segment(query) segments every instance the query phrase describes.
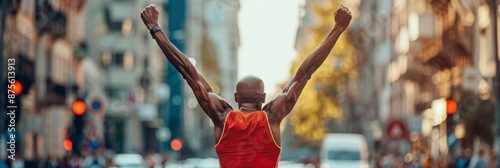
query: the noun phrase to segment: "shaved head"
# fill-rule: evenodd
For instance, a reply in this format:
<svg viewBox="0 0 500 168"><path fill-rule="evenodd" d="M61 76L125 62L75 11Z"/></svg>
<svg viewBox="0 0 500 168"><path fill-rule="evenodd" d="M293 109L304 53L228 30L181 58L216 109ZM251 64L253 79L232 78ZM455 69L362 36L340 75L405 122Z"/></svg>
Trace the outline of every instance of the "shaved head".
<svg viewBox="0 0 500 168"><path fill-rule="evenodd" d="M243 103L256 103L261 105L265 100L264 85L263 81L258 77L253 75L248 75L239 80L236 87L235 100L238 104Z"/></svg>

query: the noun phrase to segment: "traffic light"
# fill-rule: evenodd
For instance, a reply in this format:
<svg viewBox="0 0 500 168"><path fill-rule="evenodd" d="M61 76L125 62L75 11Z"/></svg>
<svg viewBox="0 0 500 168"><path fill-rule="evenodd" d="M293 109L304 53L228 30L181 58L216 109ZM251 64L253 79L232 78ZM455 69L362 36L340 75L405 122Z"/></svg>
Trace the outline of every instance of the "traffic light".
<svg viewBox="0 0 500 168"><path fill-rule="evenodd" d="M65 138L63 142L63 148L67 151L71 151L73 148L73 143L70 136L70 130L69 128L63 131L65 132L63 133Z"/></svg>
<svg viewBox="0 0 500 168"><path fill-rule="evenodd" d="M71 140L69 139L65 139L63 142L63 146L66 151L71 151L73 149L73 145Z"/></svg>
<svg viewBox="0 0 500 168"><path fill-rule="evenodd" d="M457 109L457 105L456 101L450 98L446 100L446 110L447 116L446 120L447 132L450 133L454 133L455 127L457 122L455 120L457 119L454 114L456 113Z"/></svg>
<svg viewBox="0 0 500 168"><path fill-rule="evenodd" d="M73 116L73 120L71 128L69 141L65 141L65 145L67 145L68 149L70 145L71 146L71 150L77 154L78 155L82 154L81 153L81 144L84 138L84 130L86 123L86 119L87 109L85 101L82 99L77 99L73 102L72 106Z"/></svg>
<svg viewBox="0 0 500 168"><path fill-rule="evenodd" d="M178 139L173 139L175 140L172 140L170 145L172 150L177 151L181 150L182 148L182 141Z"/></svg>
<svg viewBox="0 0 500 168"><path fill-rule="evenodd" d="M10 80L6 80L5 87L6 85L6 93L8 94L12 94L18 98L22 93L24 89L24 88L21 82L17 79L8 79ZM13 97L12 99L14 99Z"/></svg>
<svg viewBox="0 0 500 168"><path fill-rule="evenodd" d="M85 114L86 110L86 106L85 102L81 99L77 99L73 104L72 107L73 113L78 116L80 116L84 114Z"/></svg>
<svg viewBox="0 0 500 168"><path fill-rule="evenodd" d="M8 86L7 84L9 92L7 93L11 94L14 94L16 96L22 95L21 94L23 90L23 86L19 80L12 80L12 84L11 82Z"/></svg>
<svg viewBox="0 0 500 168"><path fill-rule="evenodd" d="M446 104L446 110L447 114L454 114L457 110L457 102L456 104L455 100L451 99L447 99Z"/></svg>

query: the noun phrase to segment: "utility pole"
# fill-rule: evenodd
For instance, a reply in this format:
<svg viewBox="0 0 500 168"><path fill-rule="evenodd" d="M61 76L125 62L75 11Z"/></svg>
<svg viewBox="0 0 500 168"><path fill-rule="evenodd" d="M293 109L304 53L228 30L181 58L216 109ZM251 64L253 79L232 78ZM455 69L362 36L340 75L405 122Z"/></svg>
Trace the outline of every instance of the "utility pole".
<svg viewBox="0 0 500 168"><path fill-rule="evenodd" d="M497 13L498 3L497 5L497 0L491 0L492 15L493 33L493 54L496 66L496 70L495 77L493 83L493 88L495 96L495 128L496 143L497 161L500 161L500 154L499 156L500 148L500 62L498 52L498 25L497 20L498 18ZM497 163L497 168L500 168L500 164Z"/></svg>

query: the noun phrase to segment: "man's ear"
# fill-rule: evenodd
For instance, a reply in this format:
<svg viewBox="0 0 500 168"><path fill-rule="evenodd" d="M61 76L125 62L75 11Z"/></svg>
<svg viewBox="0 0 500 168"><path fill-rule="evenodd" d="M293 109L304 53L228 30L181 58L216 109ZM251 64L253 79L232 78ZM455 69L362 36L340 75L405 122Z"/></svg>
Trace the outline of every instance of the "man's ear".
<svg viewBox="0 0 500 168"><path fill-rule="evenodd" d="M264 93L260 96L262 96L261 100L262 98L262 103L265 103L266 93Z"/></svg>
<svg viewBox="0 0 500 168"><path fill-rule="evenodd" d="M238 102L238 97L236 91L234 94L234 98L235 102Z"/></svg>

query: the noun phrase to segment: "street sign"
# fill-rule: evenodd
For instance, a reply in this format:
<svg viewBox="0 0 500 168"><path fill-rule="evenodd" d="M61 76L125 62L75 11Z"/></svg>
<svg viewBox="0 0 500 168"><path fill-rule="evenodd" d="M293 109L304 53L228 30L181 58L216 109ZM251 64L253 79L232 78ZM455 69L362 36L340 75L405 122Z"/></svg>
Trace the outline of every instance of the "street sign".
<svg viewBox="0 0 500 168"><path fill-rule="evenodd" d="M96 114L102 117L106 109L107 103L107 99L105 95L101 92L97 91L92 91L87 97L85 101L90 112L94 114Z"/></svg>
<svg viewBox="0 0 500 168"><path fill-rule="evenodd" d="M102 109L102 102L99 100L95 100L91 102L91 106L93 110L98 111Z"/></svg>
<svg viewBox="0 0 500 168"><path fill-rule="evenodd" d="M394 120L390 121L386 128L386 134L389 140L402 140L407 138L408 132L406 126L406 125L403 121L399 120Z"/></svg>
<svg viewBox="0 0 500 168"><path fill-rule="evenodd" d="M95 128L91 128L85 137L84 144L84 150L91 151L99 151L104 149L104 143L100 135L98 135Z"/></svg>
<svg viewBox="0 0 500 168"><path fill-rule="evenodd" d="M96 113L103 113L103 105L104 107L103 101L99 98L93 98L95 99L91 99L90 106L91 111L95 112Z"/></svg>

